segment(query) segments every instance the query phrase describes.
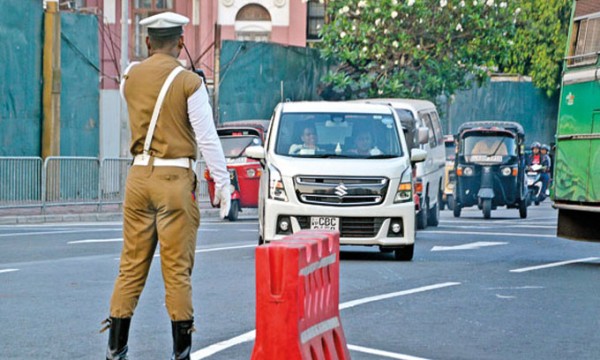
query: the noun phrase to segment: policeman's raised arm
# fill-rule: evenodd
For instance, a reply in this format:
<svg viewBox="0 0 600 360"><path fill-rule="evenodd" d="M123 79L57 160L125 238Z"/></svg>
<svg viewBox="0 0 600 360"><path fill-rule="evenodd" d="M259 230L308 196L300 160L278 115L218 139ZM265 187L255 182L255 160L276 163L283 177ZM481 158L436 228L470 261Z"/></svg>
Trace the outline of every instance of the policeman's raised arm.
<svg viewBox="0 0 600 360"><path fill-rule="evenodd" d="M226 163L222 147L215 128L212 113L212 109L210 105L207 91L205 86L200 86L188 99L188 112L191 124L194 130L198 146L214 180L217 188L222 188L230 185L230 178L226 167Z"/></svg>

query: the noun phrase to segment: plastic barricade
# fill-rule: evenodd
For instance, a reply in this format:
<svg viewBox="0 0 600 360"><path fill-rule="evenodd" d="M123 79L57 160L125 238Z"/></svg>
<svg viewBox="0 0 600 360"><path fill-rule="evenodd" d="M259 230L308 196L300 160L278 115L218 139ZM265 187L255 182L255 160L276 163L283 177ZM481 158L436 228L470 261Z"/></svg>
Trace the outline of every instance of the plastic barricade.
<svg viewBox="0 0 600 360"><path fill-rule="evenodd" d="M257 247L256 252L256 338L251 360L323 360L350 359L339 313L339 232L305 230L281 240Z"/></svg>

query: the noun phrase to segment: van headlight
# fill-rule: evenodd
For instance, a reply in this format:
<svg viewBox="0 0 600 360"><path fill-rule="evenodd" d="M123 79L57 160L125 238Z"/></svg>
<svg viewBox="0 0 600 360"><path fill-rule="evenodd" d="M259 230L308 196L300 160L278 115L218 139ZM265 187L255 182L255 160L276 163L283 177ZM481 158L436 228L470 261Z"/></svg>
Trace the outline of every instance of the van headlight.
<svg viewBox="0 0 600 360"><path fill-rule="evenodd" d="M512 173L512 168L508 167L503 167L501 170L501 174L504 176L510 176Z"/></svg>
<svg viewBox="0 0 600 360"><path fill-rule="evenodd" d="M269 198L272 199L282 201L288 201L288 199L284 187L281 175L278 169L273 166L269 164Z"/></svg>
<svg viewBox="0 0 600 360"><path fill-rule="evenodd" d="M396 194L394 198L394 203L397 203L410 201L413 199L412 194L412 183L410 182L403 182L399 184Z"/></svg>

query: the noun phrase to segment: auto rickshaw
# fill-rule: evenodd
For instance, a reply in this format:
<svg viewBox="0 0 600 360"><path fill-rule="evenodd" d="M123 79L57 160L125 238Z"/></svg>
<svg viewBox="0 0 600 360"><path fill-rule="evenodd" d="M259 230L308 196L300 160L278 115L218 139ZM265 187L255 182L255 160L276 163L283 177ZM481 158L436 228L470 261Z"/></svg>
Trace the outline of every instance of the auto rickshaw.
<svg viewBox="0 0 600 360"><path fill-rule="evenodd" d="M454 201L453 199L453 195L455 184L455 179L454 164L456 149L455 143L453 135L444 135L445 154L446 158L445 166L445 170L444 185L442 195L442 200L440 210L444 210L445 206L447 205L449 210L453 210Z"/></svg>
<svg viewBox="0 0 600 360"><path fill-rule="evenodd" d="M482 210L484 218L489 219L493 210L500 206L518 209L521 218L527 218L528 194L526 179L524 144L524 132L522 126L516 122L500 121L480 121L463 123L455 136L457 148L454 170L456 175L456 183L454 191L454 217L460 217L462 208L476 206Z"/></svg>
<svg viewBox="0 0 600 360"><path fill-rule="evenodd" d="M227 168L230 174L231 188L231 208L227 218L231 221L236 221L243 208L258 208L258 196L260 180L262 169L260 162L253 159L248 158L243 155L245 150L248 146L259 145L263 144L268 125L268 121L262 120L253 121L233 122L218 128L217 133L221 142L227 163ZM216 207L213 203L215 191L215 184L207 168L204 172L204 177L207 181L211 206Z"/></svg>

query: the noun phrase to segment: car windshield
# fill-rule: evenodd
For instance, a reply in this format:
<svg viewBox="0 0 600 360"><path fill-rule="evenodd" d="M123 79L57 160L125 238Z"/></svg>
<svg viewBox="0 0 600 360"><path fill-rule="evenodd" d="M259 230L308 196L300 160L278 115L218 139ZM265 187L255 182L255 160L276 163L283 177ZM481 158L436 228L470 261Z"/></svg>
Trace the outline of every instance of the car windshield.
<svg viewBox="0 0 600 360"><path fill-rule="evenodd" d="M403 156L402 148L396 122L393 115L370 114L332 113L284 113L281 117L275 148L276 154L297 157L307 157L374 158L390 158Z"/></svg>
<svg viewBox="0 0 600 360"><path fill-rule="evenodd" d="M244 151L248 146L255 145L261 145L262 143L258 136L249 135L245 135L237 136L234 135L230 136L221 136L220 139L224 154L226 158L234 158L241 157Z"/></svg>
<svg viewBox="0 0 600 360"><path fill-rule="evenodd" d="M467 159L471 158L471 161L475 161L483 159L488 159L497 157L512 156L516 156L516 147L515 138L508 136L504 136L497 133L492 133L490 134L480 134L465 136L462 141L461 151L463 155L467 157Z"/></svg>

